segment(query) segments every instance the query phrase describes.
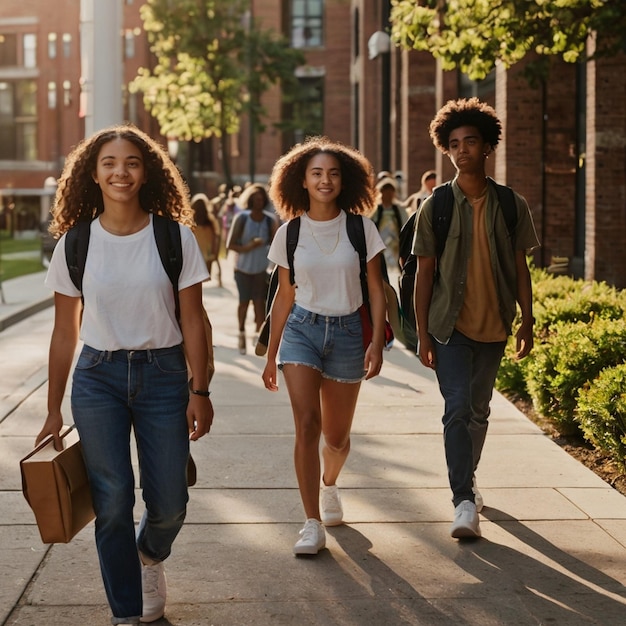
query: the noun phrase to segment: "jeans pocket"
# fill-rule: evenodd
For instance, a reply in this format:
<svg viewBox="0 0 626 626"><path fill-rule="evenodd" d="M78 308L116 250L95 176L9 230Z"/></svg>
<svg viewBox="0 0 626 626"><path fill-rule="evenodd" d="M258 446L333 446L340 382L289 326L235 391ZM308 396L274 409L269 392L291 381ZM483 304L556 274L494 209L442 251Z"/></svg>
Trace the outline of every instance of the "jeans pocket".
<svg viewBox="0 0 626 626"><path fill-rule="evenodd" d="M288 317L287 323L295 325L300 325L306 322L309 317L309 313L305 311L295 310L297 311L291 311Z"/></svg>
<svg viewBox="0 0 626 626"><path fill-rule="evenodd" d="M76 370L87 370L95 367L101 364L103 360L103 352L92 349L88 347L84 347L80 354L75 367Z"/></svg>
<svg viewBox="0 0 626 626"><path fill-rule="evenodd" d="M170 351L163 353L154 356L154 362L159 371L169 374L174 374L187 373L187 365L183 350L182 349L178 351Z"/></svg>

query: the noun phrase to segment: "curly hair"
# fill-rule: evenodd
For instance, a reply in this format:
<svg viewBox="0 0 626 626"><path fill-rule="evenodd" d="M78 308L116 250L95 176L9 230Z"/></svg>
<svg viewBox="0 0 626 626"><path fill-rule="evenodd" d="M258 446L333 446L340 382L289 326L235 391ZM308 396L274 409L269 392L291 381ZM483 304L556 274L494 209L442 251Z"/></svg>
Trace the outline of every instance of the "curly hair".
<svg viewBox="0 0 626 626"><path fill-rule="evenodd" d="M322 136L308 137L303 143L296 145L276 162L271 174L269 184L269 195L279 216L285 221L309 210L310 206L308 192L303 186L308 163L315 156L322 153L334 156L340 164L342 187L337 200L337 206L344 211L358 214L369 213L375 207L375 190L373 184L373 170L369 161L357 150Z"/></svg>
<svg viewBox="0 0 626 626"><path fill-rule="evenodd" d="M499 141L501 135L502 127L495 111L492 107L474 97L469 99L450 100L439 110L430 124L429 133L435 147L446 154L449 148L449 138L452 131L462 126L472 126L478 130L483 140L495 148Z"/></svg>
<svg viewBox="0 0 626 626"><path fill-rule="evenodd" d="M103 195L93 176L97 166L97 159L102 147L113 140L122 139L129 141L140 150L144 163L146 182L141 188L139 194L139 202L144 211L167 216L190 227L194 225L193 213L190 206L188 189L178 169L169 157L164 148L142 131L130 124L122 124L103 129L92 136L81 141L67 157L58 185L52 210L52 218L49 228L50 233L58 238L80 220L92 220L104 211Z"/></svg>
<svg viewBox="0 0 626 626"><path fill-rule="evenodd" d="M252 209L252 197L259 192L263 197L264 208L269 204L269 197L265 186L259 183L252 183L239 195L239 203L244 209Z"/></svg>

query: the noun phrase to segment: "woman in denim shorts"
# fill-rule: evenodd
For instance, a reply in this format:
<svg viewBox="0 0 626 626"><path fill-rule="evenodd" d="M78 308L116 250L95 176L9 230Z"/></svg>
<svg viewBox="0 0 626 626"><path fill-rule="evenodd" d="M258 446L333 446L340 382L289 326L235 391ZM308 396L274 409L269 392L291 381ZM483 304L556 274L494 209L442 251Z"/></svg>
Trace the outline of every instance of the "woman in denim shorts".
<svg viewBox="0 0 626 626"><path fill-rule="evenodd" d="M360 279L359 257L348 237L346 226L348 212L361 215L372 210L375 202L370 163L357 150L316 136L296 146L276 162L270 181L270 196L282 220L300 219L300 228L293 261L295 283L291 282L287 250L287 223L277 231L268 256L279 268L279 284L271 312L270 336L263 378L266 389L278 390L277 369L282 370L290 398L295 424L295 468L306 520L293 550L295 554L315 554L325 546L324 526L342 524L343 510L336 483L350 448L350 431L361 381L375 376L381 371L384 337L385 303L379 254L385 247L373 222L363 217L367 254L367 281L373 326L373 341L364 349L359 309L363 301ZM319 443L322 433L324 437L321 468Z"/></svg>
<svg viewBox="0 0 626 626"><path fill-rule="evenodd" d="M73 417L80 436L96 514L95 535L103 581L114 624L137 624L162 619L165 610L166 584L163 564L185 519L188 496L186 474L190 440L197 440L208 432L214 416L208 390L208 354L202 307L202 282L208 278L207 268L191 228L193 216L182 177L163 149L145 134L130 125L107 128L80 143L66 161L54 204L51 233L62 236L51 260L46 283L55 293L55 320L49 355L48 417L35 443L52 434L57 444L63 424L61 406L79 336L84 343L74 371L71 398ZM178 281L179 319L173 286L160 259L153 228L156 214L178 221L184 262ZM89 243L80 291L70 277L65 248L66 234L77 222L87 223L88 229L77 242ZM141 485L145 511L137 530L134 523L135 484L130 445L131 430L135 436L140 463ZM192 378L188 383L188 363Z"/></svg>

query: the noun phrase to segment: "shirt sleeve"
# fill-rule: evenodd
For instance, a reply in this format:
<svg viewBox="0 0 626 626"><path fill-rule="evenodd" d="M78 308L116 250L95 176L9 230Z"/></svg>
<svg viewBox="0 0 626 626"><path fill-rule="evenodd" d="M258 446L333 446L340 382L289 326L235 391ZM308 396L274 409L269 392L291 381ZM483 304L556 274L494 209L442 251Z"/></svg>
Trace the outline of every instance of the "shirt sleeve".
<svg viewBox="0 0 626 626"><path fill-rule="evenodd" d="M65 254L65 243L66 235L64 234L57 243L54 249L53 253L44 283L49 288L53 291L60 294L72 297L80 297L81 293L74 285L70 277Z"/></svg>
<svg viewBox="0 0 626 626"><path fill-rule="evenodd" d="M282 267L287 268L289 267L286 248L287 222L281 225L278 229L271 244L268 254L268 259L273 263Z"/></svg>
<svg viewBox="0 0 626 626"><path fill-rule="evenodd" d="M429 198L422 202L418 210L415 227L415 232L413 240L412 251L415 256L432 257L436 257L436 251L435 240L432 225L432 195Z"/></svg>
<svg viewBox="0 0 626 626"><path fill-rule="evenodd" d="M201 251L193 232L186 226L179 225L181 232L181 238L183 257L183 264L181 274L179 278L179 291L195 284L200 283L209 279L209 273Z"/></svg>
<svg viewBox="0 0 626 626"><path fill-rule="evenodd" d="M367 259L368 262L379 253L386 248L386 247L374 222L370 218L362 217L364 225L365 237L366 241Z"/></svg>
<svg viewBox="0 0 626 626"><path fill-rule="evenodd" d="M517 210L517 221L515 233L515 248L518 250L530 251L540 246L540 244L529 207L525 198L516 193L515 195Z"/></svg>

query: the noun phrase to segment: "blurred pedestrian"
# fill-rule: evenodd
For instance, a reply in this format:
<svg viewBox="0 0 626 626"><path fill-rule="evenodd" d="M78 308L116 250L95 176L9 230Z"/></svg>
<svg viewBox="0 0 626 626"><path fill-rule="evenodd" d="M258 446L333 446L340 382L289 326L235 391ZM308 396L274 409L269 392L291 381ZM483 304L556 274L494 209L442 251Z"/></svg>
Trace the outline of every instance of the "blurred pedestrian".
<svg viewBox="0 0 626 626"><path fill-rule="evenodd" d="M191 207L194 213L195 224L194 233L210 275L213 263L217 264L218 282L219 287L223 287L221 267L219 260L219 256L221 245L221 228L218 219L215 217L210 200L204 193L198 193L193 196L191 200Z"/></svg>
<svg viewBox="0 0 626 626"><path fill-rule="evenodd" d="M408 215L410 216L416 212L423 201L431 195L434 187L436 186L437 176L436 172L433 170L428 170L421 176L421 185L419 190L407 198L404 204Z"/></svg>
<svg viewBox="0 0 626 626"><path fill-rule="evenodd" d="M376 376L381 369L386 305L382 282L380 253L384 245L373 223L360 216L374 207L374 191L371 185L371 165L357 150L317 137L296 146L276 162L270 180L270 195L279 214L284 220L299 220L299 235L293 259L295 285L291 282L286 240L290 222L280 226L268 256L279 267L279 286L271 310L267 362L262 376L266 388L272 392L278 389L277 368L282 369L291 403L295 425L295 471L307 520L293 549L295 554L315 554L325 546L324 524L330 526L343 523L343 509L336 482L350 450L350 433L361 381ZM363 302L359 256L351 242L347 230L348 213L355 214L363 225L367 252L367 281L373 326L373 339L364 348L359 308ZM324 437L321 469L319 443L322 433Z"/></svg>
<svg viewBox="0 0 626 626"><path fill-rule="evenodd" d="M163 149L140 130L128 125L108 128L81 142L68 157L58 185L50 232L62 236L52 258L45 283L55 291L55 317L49 355L48 415L35 444L51 434L58 445L63 421L61 406L79 337L84 343L74 371L71 395L72 414L80 436L96 516L95 535L103 582L115 625L155 621L165 615L166 583L163 565L186 516L189 440L197 440L209 431L214 413L208 392L207 347L202 308L202 283L209 275L190 227L194 225L186 188L177 169ZM184 262L179 281L180 323L175 316L175 295L159 256L152 225L156 214L179 222ZM78 222L90 222L89 244L81 291L72 282L66 258L65 233ZM130 432L134 431L140 462L141 486L145 509L137 531L134 524L135 482L131 463ZM191 372L189 383L187 358Z"/></svg>
<svg viewBox="0 0 626 626"><path fill-rule="evenodd" d="M376 187L378 194L377 206L370 216L377 228L385 245L384 256L388 270L399 271L399 242L400 232L408 216L404 208L396 197L396 183L394 179L389 177L383 177L377 182Z"/></svg>
<svg viewBox="0 0 626 626"><path fill-rule="evenodd" d="M219 213L219 217L222 221L222 238L224 242L228 242L229 233L232 223L236 214L240 212L241 208L238 202L239 197L241 193L241 186L236 185L229 190L228 190L226 198L223 202Z"/></svg>
<svg viewBox="0 0 626 626"><path fill-rule="evenodd" d="M245 324L250 303L252 302L254 311L255 333L258 334L265 318L265 303L269 281L267 252L276 232L278 225L273 213L269 208L269 200L267 192L263 185L257 183L249 186L239 200L244 209L236 215L231 227L226 248L237 253L235 264L235 277L239 298L237 313L238 335L238 348L241 355L247 352Z"/></svg>

